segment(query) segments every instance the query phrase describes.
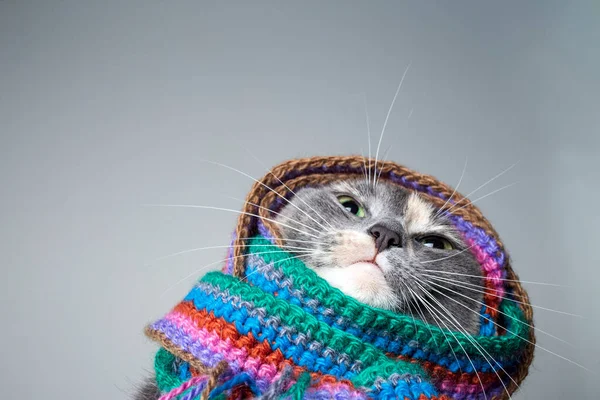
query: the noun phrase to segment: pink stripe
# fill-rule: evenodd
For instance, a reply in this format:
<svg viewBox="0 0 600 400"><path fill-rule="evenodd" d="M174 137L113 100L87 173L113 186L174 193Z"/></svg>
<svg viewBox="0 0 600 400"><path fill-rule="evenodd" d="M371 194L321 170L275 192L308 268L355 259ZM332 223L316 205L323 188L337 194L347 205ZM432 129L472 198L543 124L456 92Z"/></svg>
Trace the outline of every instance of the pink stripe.
<svg viewBox="0 0 600 400"><path fill-rule="evenodd" d="M208 380L208 376L200 376L194 377L184 383L178 387L163 395L158 400L171 400L184 392L189 388L196 385L201 383L204 381Z"/></svg>
<svg viewBox="0 0 600 400"><path fill-rule="evenodd" d="M213 332L209 332L203 328L198 328L188 316L177 312L171 312L164 318L174 324L185 332L191 339L199 341L213 352L218 354L222 354L229 363L248 373L261 386L264 384L269 385L278 377L278 373L277 367L272 364L266 363L258 358L249 356L246 349L236 347L229 338L222 340L219 335Z"/></svg>
<svg viewBox="0 0 600 400"><path fill-rule="evenodd" d="M476 245L474 241L470 239L466 239L468 246L471 246L471 249L477 260L481 265L484 272L485 278L497 291L493 292L497 295L498 303L500 302L500 298L504 296L504 287L502 279L502 271L500 265L480 247Z"/></svg>

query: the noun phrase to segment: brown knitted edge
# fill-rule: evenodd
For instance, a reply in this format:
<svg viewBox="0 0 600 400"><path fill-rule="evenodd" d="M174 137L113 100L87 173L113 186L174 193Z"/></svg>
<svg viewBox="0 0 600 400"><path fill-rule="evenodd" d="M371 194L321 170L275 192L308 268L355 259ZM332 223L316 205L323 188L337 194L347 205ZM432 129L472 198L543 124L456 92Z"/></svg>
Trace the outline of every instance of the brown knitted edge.
<svg viewBox="0 0 600 400"><path fill-rule="evenodd" d="M277 195L273 192L283 195L288 191L307 185L322 185L336 180L354 177L364 179L363 173L341 173L335 172L308 174L282 182L283 178L291 171L305 171L312 168L330 169L341 166L359 170L377 170L380 179L397 184L389 179L389 175L393 173L419 185L430 187L433 191L443 194L447 198L451 196L455 204L461 204L450 212L482 229L498 243L499 251L504 251L504 246L498 234L479 209L461 194L430 175L419 173L401 165L388 161L384 162L359 156L329 156L327 157L312 157L290 160L276 166L253 185L245 200L236 228L233 254L234 266L233 275L242 278L245 273L244 255L246 251L246 239L255 234L253 222L256 215L260 216L264 225L275 235L277 244L281 245L276 225L265 218L272 218L267 209ZM523 361L513 378L517 384L511 381L508 386L509 393L513 393L528 374L528 369L534 358L535 340L533 325L533 311L526 291L518 280L518 276L513 270L508 256L505 251L506 259L504 267L508 274L505 283L516 295L521 297L519 306L522 310L527 321L531 325L529 341L526 347ZM418 192L440 209L446 201L422 192ZM509 394L505 392L501 399L509 399ZM444 209L450 208L453 204L448 204Z"/></svg>
<svg viewBox="0 0 600 400"><path fill-rule="evenodd" d="M206 366L202 363L197 360L192 354L183 350L178 346L168 339L164 333L154 330L151 326L147 326L144 331L147 337L157 342L169 352L187 362L201 374L208 374L215 368L210 368Z"/></svg>
<svg viewBox="0 0 600 400"><path fill-rule="evenodd" d="M148 326L145 330L146 335L157 342L169 352L187 362L201 374L209 376L209 379L201 394L200 399L204 400L208 399L210 392L217 386L219 378L228 367L228 363L224 360L221 360L214 368L209 368L199 361L190 353L181 349L181 348L168 339L164 333L155 330Z"/></svg>
<svg viewBox="0 0 600 400"><path fill-rule="evenodd" d="M218 381L223 372L228 368L228 364L225 360L221 360L211 371L209 375L209 379L201 395L200 400L207 400L211 391L218 385Z"/></svg>

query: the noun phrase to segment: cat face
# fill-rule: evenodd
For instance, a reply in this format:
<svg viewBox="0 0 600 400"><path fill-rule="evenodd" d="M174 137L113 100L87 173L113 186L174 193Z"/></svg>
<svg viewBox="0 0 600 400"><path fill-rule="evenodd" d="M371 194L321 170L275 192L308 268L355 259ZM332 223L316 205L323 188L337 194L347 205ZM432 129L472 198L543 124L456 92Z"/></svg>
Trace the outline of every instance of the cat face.
<svg viewBox="0 0 600 400"><path fill-rule="evenodd" d="M483 286L480 266L458 232L446 217L437 215L431 204L414 192L386 182L379 182L375 185L359 179L338 182L316 188L301 188L276 217L284 244L294 248L287 250L297 254L306 264L334 287L366 304L411 315L432 324L453 326L450 321L456 321L470 333L478 333ZM453 274L441 274L436 271L447 271Z"/></svg>

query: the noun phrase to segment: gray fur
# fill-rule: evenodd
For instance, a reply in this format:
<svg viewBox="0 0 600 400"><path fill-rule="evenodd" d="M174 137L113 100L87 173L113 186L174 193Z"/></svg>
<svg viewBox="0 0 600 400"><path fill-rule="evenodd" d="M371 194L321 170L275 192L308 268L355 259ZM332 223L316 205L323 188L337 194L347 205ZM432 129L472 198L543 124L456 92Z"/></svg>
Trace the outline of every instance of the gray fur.
<svg viewBox="0 0 600 400"><path fill-rule="evenodd" d="M454 324L455 319L468 333L476 334L479 329L479 312L483 295L475 290L483 291L481 267L450 221L444 217L434 218L436 212L433 208L427 213L428 231L412 232L410 224L406 217L411 212L409 199L411 192L396 185L380 182L373 186L362 179L335 183L321 187L300 189L287 205L280 210L276 220L297 229L279 225L279 229L285 244L313 251L309 256L300 250L288 249L291 253L296 252L308 266L318 272L320 268L332 267L330 253L332 249L340 239L341 232L350 230L366 233L376 224L382 224L397 233L401 240L401 245L388 247L381 253L393 268L384 272L385 280L396 296L396 302L392 309L422 319L431 324L458 330ZM456 248L449 250L429 248L414 240L431 233L448 238ZM337 197L341 195L349 195L358 201L366 210L366 217L360 218L344 209ZM428 301L437 312L445 314L446 318L431 312L410 293L407 286ZM444 288L427 283L433 281L425 274L432 274L457 281L453 283L435 282ZM474 277L425 272L424 269L476 276ZM470 284L474 290L465 289L463 284ZM434 296L441 306L434 302L429 296ZM340 282L329 282L338 288ZM333 265L345 269L345 265ZM461 293L464 297L450 291Z"/></svg>
<svg viewBox="0 0 600 400"><path fill-rule="evenodd" d="M134 396L132 400L157 400L160 396L160 392L156 384L155 379L147 379L137 391Z"/></svg>

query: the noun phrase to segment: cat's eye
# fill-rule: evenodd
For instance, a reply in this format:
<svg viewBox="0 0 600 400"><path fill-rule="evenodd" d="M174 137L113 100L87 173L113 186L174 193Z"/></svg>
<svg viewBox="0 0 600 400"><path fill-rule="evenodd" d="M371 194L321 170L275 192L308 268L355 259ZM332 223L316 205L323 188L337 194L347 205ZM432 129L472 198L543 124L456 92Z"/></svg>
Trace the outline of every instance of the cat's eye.
<svg viewBox="0 0 600 400"><path fill-rule="evenodd" d="M451 242L444 238L439 236L425 236L416 240L426 247L437 249L446 250L451 250L455 248Z"/></svg>
<svg viewBox="0 0 600 400"><path fill-rule="evenodd" d="M338 196L338 200L343 207L349 212L355 215L360 218L364 218L366 214L364 208L355 200L349 196Z"/></svg>

